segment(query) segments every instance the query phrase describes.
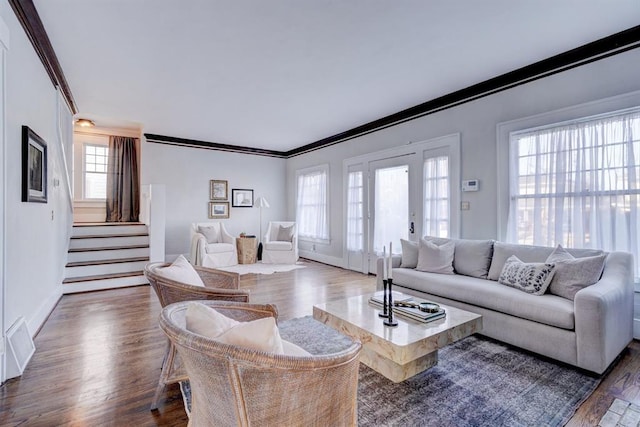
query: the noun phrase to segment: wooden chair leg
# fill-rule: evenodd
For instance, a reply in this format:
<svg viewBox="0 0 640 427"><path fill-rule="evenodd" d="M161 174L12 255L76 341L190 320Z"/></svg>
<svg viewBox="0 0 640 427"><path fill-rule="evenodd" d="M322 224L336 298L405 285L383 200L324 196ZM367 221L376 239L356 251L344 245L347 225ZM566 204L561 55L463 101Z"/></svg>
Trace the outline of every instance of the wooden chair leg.
<svg viewBox="0 0 640 427"><path fill-rule="evenodd" d="M167 347L163 361L161 372L157 387L151 405L150 410L157 410L157 404L160 397L167 383L168 378L169 378L174 361L176 350L174 346L167 340Z"/></svg>

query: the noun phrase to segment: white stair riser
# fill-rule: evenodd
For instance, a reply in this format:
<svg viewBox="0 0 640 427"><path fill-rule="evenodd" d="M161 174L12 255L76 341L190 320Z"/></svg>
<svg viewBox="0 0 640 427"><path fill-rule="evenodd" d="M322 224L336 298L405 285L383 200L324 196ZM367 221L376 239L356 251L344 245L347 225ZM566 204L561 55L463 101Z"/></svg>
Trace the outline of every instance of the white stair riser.
<svg viewBox="0 0 640 427"><path fill-rule="evenodd" d="M102 226L73 226L72 236L100 235L117 234L138 234L147 232L147 225L106 225Z"/></svg>
<svg viewBox="0 0 640 427"><path fill-rule="evenodd" d="M145 266L149 261L140 261L136 262L127 262L111 264L104 264L84 266L70 267L65 267L65 278L72 278L86 276L93 276L106 274L134 272L143 270Z"/></svg>
<svg viewBox="0 0 640 427"><path fill-rule="evenodd" d="M97 261L114 259L118 259L140 257L149 257L149 247L143 248L110 250L78 252L70 252L68 255L68 262L76 262Z"/></svg>
<svg viewBox="0 0 640 427"><path fill-rule="evenodd" d="M136 276L120 278L79 282L63 285L63 293L66 294L106 289L118 288L137 285L148 284L148 281L144 275Z"/></svg>
<svg viewBox="0 0 640 427"><path fill-rule="evenodd" d="M70 249L87 248L110 247L115 247L137 245L148 245L149 241L149 235L144 236L136 236L118 237L100 238L72 239L70 241Z"/></svg>

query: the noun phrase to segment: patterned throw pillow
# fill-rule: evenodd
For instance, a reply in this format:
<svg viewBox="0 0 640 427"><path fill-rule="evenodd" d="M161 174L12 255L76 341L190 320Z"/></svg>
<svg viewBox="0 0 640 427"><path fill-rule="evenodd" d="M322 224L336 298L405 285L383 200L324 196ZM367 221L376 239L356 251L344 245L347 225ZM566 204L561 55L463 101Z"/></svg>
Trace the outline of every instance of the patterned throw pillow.
<svg viewBox="0 0 640 427"><path fill-rule="evenodd" d="M551 263L524 263L514 255L507 259L498 280L499 283L534 295L541 295L545 293L552 279L555 272L555 264Z"/></svg>

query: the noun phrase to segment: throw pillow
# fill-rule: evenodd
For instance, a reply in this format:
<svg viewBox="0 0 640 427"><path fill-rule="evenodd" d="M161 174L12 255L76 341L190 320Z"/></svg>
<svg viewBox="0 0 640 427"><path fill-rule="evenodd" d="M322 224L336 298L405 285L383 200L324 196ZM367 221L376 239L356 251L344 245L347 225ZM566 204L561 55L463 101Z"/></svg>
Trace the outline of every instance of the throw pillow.
<svg viewBox="0 0 640 427"><path fill-rule="evenodd" d="M208 244L217 243L221 242L219 229L213 226L198 226L198 232L204 235L206 240Z"/></svg>
<svg viewBox="0 0 640 427"><path fill-rule="evenodd" d="M555 272L555 265L551 263L524 263L514 255L507 259L498 280L499 283L534 295L541 295L545 293L552 279Z"/></svg>
<svg viewBox="0 0 640 427"><path fill-rule="evenodd" d="M283 339L282 338L282 342L284 355L302 357L307 356L311 356L313 355L297 345Z"/></svg>
<svg viewBox="0 0 640 427"><path fill-rule="evenodd" d="M400 239L402 249L401 268L416 268L418 263L418 256L419 250L418 243L402 239Z"/></svg>
<svg viewBox="0 0 640 427"><path fill-rule="evenodd" d="M439 246L423 238L419 243L419 247L418 260L416 269L421 271L444 274L454 274L453 263L455 248L455 241L450 241Z"/></svg>
<svg viewBox="0 0 640 427"><path fill-rule="evenodd" d="M275 318L271 317L262 318L247 322L239 322L224 315L212 308L200 303L194 302L188 304L185 316L187 330L223 343L255 350L279 354L284 354L282 341L276 323Z"/></svg>
<svg viewBox="0 0 640 427"><path fill-rule="evenodd" d="M183 255L179 255L177 259L169 266L156 269L157 274L171 280L194 286L204 287L205 285L197 272Z"/></svg>
<svg viewBox="0 0 640 427"><path fill-rule="evenodd" d="M279 226L278 232L276 237L276 241L279 241L292 242L293 238L295 224L287 227L280 225Z"/></svg>
<svg viewBox="0 0 640 427"><path fill-rule="evenodd" d="M559 244L546 260L547 263L554 263L556 266L556 272L550 285L549 290L550 293L556 295L572 300L574 300L575 295L578 291L599 281L603 271L607 254L603 254L595 256L576 258L568 252Z"/></svg>

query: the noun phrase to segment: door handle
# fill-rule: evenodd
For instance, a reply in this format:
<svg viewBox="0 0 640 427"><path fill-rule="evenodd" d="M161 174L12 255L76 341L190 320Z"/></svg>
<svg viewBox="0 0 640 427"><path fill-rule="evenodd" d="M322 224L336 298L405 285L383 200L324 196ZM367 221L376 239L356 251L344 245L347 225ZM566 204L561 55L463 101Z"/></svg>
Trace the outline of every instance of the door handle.
<svg viewBox="0 0 640 427"><path fill-rule="evenodd" d="M410 224L410 226L409 230L410 234L414 234L415 230L414 227L414 223L413 220Z"/></svg>

